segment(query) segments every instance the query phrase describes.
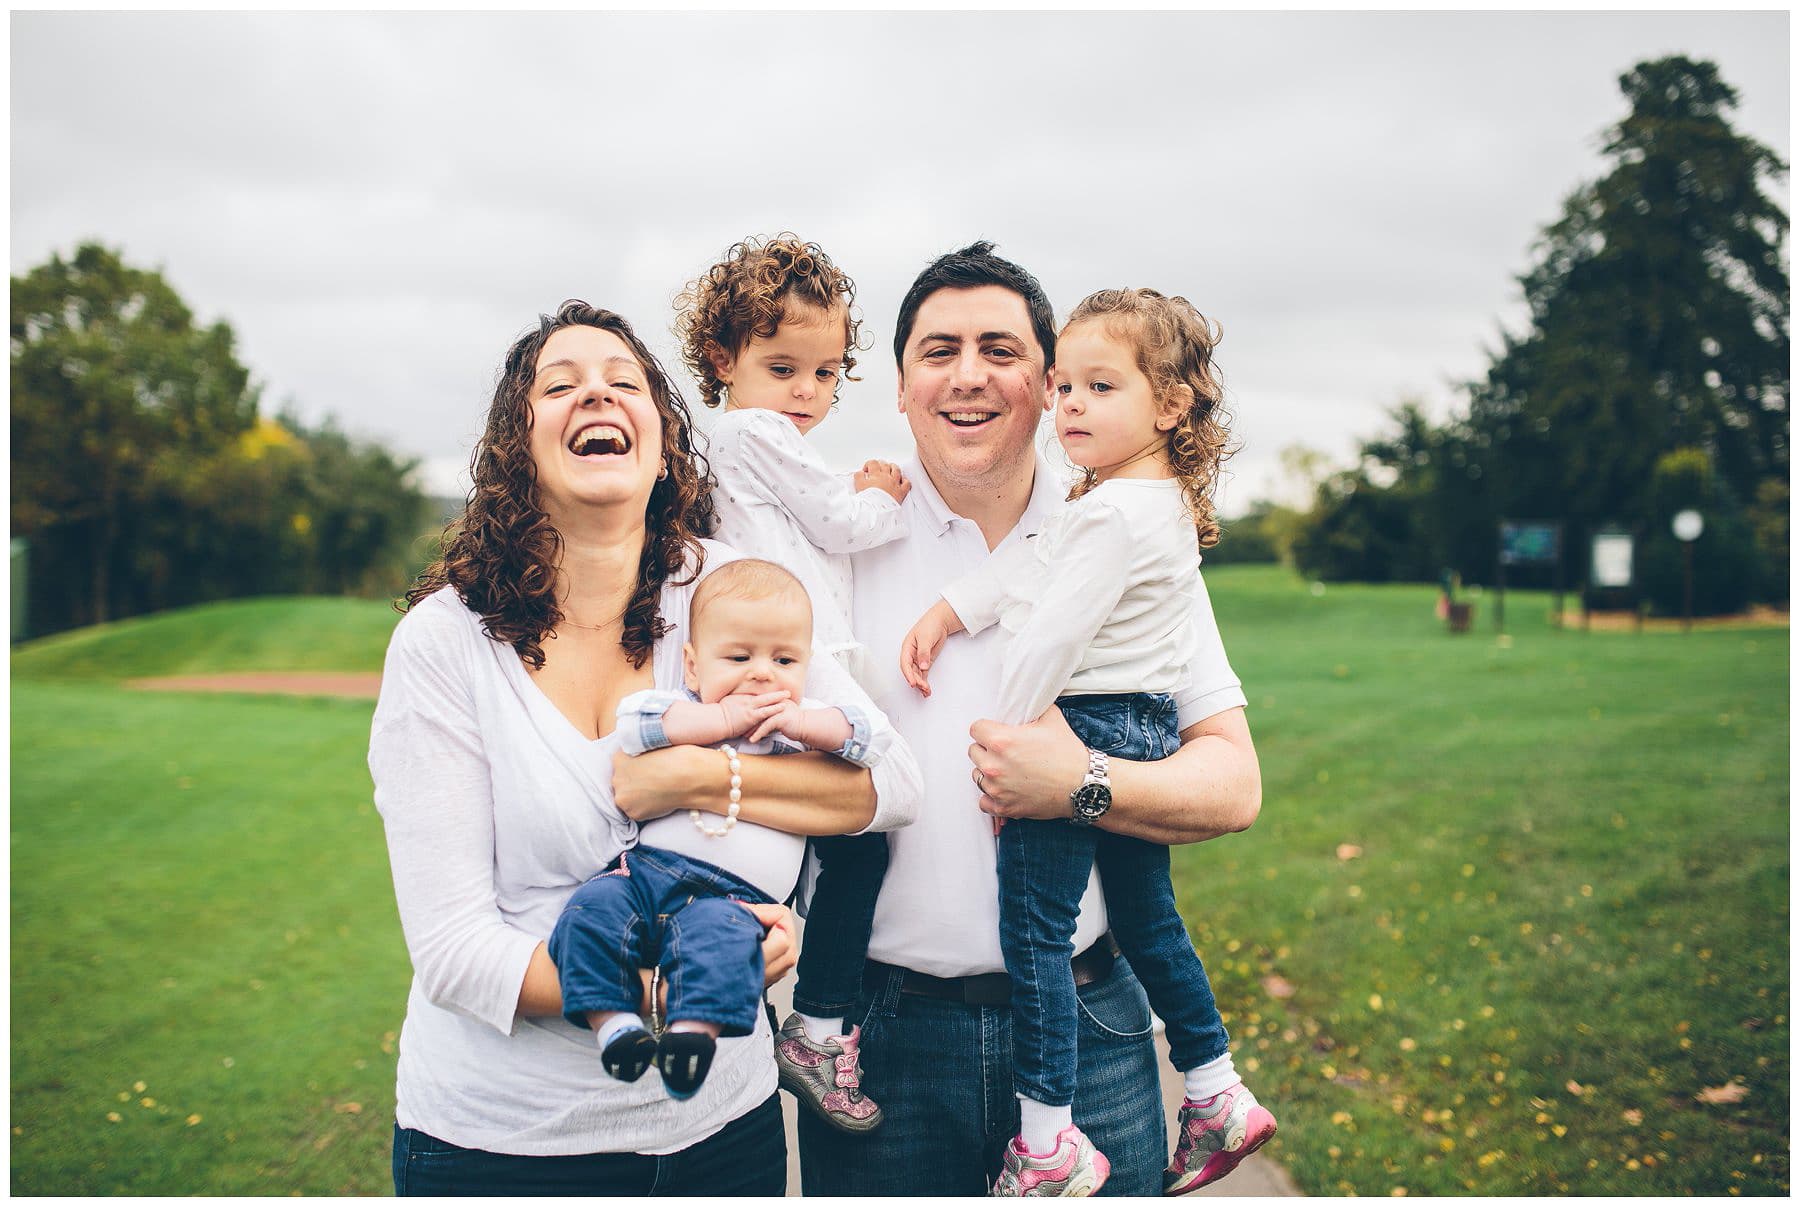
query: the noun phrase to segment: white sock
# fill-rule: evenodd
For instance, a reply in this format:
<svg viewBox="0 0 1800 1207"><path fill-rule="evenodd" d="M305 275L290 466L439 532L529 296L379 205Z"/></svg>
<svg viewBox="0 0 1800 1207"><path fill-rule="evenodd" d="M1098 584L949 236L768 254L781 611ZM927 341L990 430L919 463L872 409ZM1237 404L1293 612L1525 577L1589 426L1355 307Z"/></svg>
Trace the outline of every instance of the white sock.
<svg viewBox="0 0 1800 1207"><path fill-rule="evenodd" d="M596 1029L596 1038L599 1045L603 1050L615 1035L630 1027L648 1030L640 1016L631 1012L618 1012L600 1023Z"/></svg>
<svg viewBox="0 0 1800 1207"><path fill-rule="evenodd" d="M1072 1125L1072 1109L1071 1105L1053 1106L1041 1103L1023 1094L1019 1094L1021 1114L1021 1139L1026 1150L1033 1155L1042 1156L1052 1153L1061 1132Z"/></svg>
<svg viewBox="0 0 1800 1207"><path fill-rule="evenodd" d="M796 1012L802 1022L808 1039L815 1043L820 1044L847 1034L843 1026L845 1020L841 1017L823 1018Z"/></svg>
<svg viewBox="0 0 1800 1207"><path fill-rule="evenodd" d="M1213 1060L1184 1072L1185 1094L1188 1100L1199 1103L1241 1083L1241 1079L1235 1071L1230 1053L1226 1052Z"/></svg>

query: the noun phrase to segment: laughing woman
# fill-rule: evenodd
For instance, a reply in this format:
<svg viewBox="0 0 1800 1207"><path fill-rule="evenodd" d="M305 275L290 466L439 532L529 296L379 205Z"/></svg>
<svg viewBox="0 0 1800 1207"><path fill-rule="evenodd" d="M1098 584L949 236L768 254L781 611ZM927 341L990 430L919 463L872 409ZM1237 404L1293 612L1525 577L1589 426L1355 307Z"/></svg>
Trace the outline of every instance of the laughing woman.
<svg viewBox="0 0 1800 1207"><path fill-rule="evenodd" d="M760 1011L754 1035L720 1041L711 1074L692 1100L670 1098L653 1076L630 1084L604 1075L593 1034L562 1019L558 976L544 944L570 894L636 843L637 822L681 808L726 812L726 773L718 752L682 746L625 760L612 729L619 701L641 689L679 689L688 607L699 578L734 555L708 540L710 479L685 406L656 360L620 316L571 301L510 348L475 455L470 505L442 560L423 574L388 651L369 755L414 976L400 1043L393 1170L397 1194L782 1194L786 1160L770 1033ZM742 818L795 834L837 834L902 825L918 809L919 772L897 740L872 773L826 754L742 759ZM769 930L762 952L770 984L793 966L792 918L781 905L747 906ZM856 701L882 729L887 721L829 659L815 659L807 695Z"/></svg>

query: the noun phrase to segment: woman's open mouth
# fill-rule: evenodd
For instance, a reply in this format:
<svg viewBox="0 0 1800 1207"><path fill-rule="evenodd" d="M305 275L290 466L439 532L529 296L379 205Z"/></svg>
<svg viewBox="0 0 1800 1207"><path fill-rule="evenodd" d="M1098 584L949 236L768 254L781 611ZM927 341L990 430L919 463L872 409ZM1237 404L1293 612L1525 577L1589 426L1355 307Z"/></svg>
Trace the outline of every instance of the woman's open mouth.
<svg viewBox="0 0 1800 1207"><path fill-rule="evenodd" d="M570 452L578 457L622 455L630 451L631 445L629 438L622 429L612 423L600 423L587 426L577 431L570 439L567 446Z"/></svg>

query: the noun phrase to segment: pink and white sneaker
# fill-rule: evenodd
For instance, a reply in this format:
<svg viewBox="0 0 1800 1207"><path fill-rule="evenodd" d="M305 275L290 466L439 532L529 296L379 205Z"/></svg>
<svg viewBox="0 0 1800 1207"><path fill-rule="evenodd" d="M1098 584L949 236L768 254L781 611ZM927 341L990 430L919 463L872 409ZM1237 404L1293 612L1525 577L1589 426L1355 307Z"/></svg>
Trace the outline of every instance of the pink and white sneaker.
<svg viewBox="0 0 1800 1207"><path fill-rule="evenodd" d="M861 1070L859 1060L860 1028L853 1028L849 1034L818 1043L808 1037L798 1014L790 1014L777 1036L775 1056L780 1084L835 1129L854 1134L871 1132L882 1123L879 1106L861 1093Z"/></svg>
<svg viewBox="0 0 1800 1207"><path fill-rule="evenodd" d="M1048 1156L1033 1155L1024 1148L1021 1137L1015 1137L1006 1147L1001 1171L991 1190L992 1197L1090 1197L1103 1186L1110 1174L1110 1163L1078 1127L1071 1125L1058 1133L1056 1146Z"/></svg>
<svg viewBox="0 0 1800 1207"><path fill-rule="evenodd" d="M1243 1160L1276 1134L1277 1124L1271 1113L1260 1105L1248 1088L1241 1083L1202 1102L1185 1099L1179 1113L1179 1140L1164 1179L1166 1197L1186 1194L1225 1177Z"/></svg>

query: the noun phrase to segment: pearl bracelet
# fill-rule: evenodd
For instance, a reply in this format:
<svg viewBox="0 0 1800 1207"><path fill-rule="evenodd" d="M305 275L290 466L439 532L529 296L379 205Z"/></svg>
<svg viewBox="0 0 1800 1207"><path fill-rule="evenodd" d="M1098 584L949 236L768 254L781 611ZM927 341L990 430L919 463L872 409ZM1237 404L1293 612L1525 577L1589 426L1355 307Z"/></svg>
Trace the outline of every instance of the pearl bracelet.
<svg viewBox="0 0 1800 1207"><path fill-rule="evenodd" d="M700 810L690 810L690 818L703 835L716 838L726 836L735 825L740 812L741 792L741 766L737 752L733 746L727 744L719 747L727 757L729 770L729 802L723 826L717 829L710 828L706 823Z"/></svg>

